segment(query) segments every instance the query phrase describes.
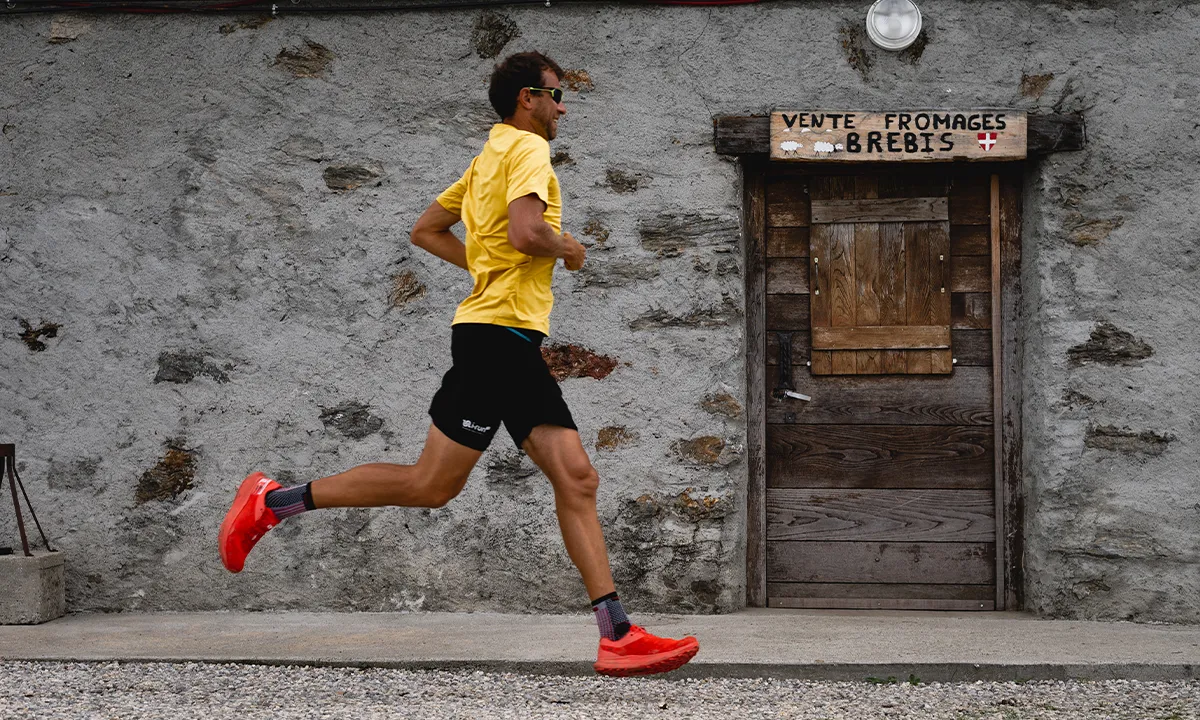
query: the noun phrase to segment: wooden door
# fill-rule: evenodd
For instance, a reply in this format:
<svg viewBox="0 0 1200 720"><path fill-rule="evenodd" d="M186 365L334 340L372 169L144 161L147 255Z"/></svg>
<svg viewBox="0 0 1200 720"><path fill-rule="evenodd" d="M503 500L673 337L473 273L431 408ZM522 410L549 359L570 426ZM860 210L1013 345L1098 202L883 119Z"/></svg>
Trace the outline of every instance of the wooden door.
<svg viewBox="0 0 1200 720"><path fill-rule="evenodd" d="M767 167L765 187L765 558L766 600L770 607L988 609L996 608L996 473L990 293L992 288L991 183L988 172L946 165L914 169L848 169L839 173ZM826 307L866 308L868 323L895 324L914 318L920 326L943 312L922 301L915 311L907 303L914 295L888 289L888 281L907 276L895 267L901 262L927 282L930 255L907 259L895 251L903 238L919 232L945 235L944 253L949 255L947 319L954 362L930 350L838 351L812 349L813 325L837 325L812 298L810 247L829 248L831 275L856 266L851 257L838 258L834 245L878 258L870 283L849 277ZM830 199L944 198L945 220L875 217L847 230L814 225L813 209L827 213ZM806 402L778 391L784 386L813 399ZM855 374L820 374L840 367ZM861 369L905 374L858 374ZM837 286L822 274L823 290ZM912 209L914 203L896 202L894 207ZM952 372L925 375L934 368Z"/></svg>

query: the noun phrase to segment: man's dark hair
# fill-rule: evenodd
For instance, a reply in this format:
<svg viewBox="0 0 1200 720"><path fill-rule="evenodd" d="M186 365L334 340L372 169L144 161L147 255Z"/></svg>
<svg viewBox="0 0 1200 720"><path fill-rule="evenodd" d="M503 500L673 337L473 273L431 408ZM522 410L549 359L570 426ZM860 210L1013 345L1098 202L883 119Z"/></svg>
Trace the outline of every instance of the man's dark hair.
<svg viewBox="0 0 1200 720"><path fill-rule="evenodd" d="M542 76L544 70L550 70L561 80L565 74L562 68L550 58L538 52L525 52L512 55L495 66L490 82L489 95L490 102L502 120L511 117L515 112L518 96L522 88L543 86Z"/></svg>

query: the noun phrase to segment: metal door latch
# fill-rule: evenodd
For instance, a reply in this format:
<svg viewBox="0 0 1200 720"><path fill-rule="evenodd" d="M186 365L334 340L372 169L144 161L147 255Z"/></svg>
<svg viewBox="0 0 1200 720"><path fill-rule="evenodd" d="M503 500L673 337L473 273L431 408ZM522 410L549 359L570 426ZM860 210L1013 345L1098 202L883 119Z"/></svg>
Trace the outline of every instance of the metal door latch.
<svg viewBox="0 0 1200 720"><path fill-rule="evenodd" d="M777 385L772 392L773 397L778 400L789 398L810 401L811 397L798 392L792 389L792 332L779 332L775 334L779 342L778 377Z"/></svg>

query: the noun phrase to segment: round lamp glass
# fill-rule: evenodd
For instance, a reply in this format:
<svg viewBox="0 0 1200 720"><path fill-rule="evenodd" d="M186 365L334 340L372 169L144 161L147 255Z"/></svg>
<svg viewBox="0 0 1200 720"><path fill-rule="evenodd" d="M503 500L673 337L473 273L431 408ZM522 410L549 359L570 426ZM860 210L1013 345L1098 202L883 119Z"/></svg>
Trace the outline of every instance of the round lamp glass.
<svg viewBox="0 0 1200 720"><path fill-rule="evenodd" d="M867 12L866 26L868 35L872 42L883 49L896 51L905 49L915 41L922 28L922 16L915 3L910 0L876 0Z"/></svg>

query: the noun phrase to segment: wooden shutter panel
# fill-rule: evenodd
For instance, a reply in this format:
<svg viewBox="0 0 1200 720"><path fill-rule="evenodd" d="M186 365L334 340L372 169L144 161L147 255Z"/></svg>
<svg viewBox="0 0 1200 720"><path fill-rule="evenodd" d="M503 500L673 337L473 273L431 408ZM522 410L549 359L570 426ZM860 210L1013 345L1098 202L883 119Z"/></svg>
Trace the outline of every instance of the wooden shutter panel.
<svg viewBox="0 0 1200 720"><path fill-rule="evenodd" d="M878 179L871 175L814 177L811 184L810 275L812 343L811 369L813 374L949 374L953 369L950 335L950 256L948 196L878 199Z"/></svg>

